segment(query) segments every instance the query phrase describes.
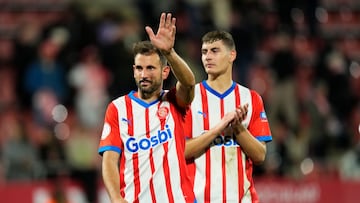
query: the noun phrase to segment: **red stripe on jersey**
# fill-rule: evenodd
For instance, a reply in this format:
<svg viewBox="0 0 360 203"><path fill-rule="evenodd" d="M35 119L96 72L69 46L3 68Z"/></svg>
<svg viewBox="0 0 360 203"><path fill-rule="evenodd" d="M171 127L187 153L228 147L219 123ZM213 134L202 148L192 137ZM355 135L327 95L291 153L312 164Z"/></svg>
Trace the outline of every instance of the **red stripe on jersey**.
<svg viewBox="0 0 360 203"><path fill-rule="evenodd" d="M221 147L222 159L222 185L223 189L222 193L223 197L223 203L226 203L226 167L225 162L226 164L225 157L225 147L223 146ZM220 115L222 119L224 116L224 101L222 98L220 101ZM224 137L224 134L223 135Z"/></svg>
<svg viewBox="0 0 360 203"><path fill-rule="evenodd" d="M170 173L168 158L167 153L168 155L168 142L167 142L163 144L164 151L166 155L165 157L164 155L164 161L163 168L165 176L165 181L169 202L174 202L174 198L173 196L171 184ZM166 120L158 118L160 119L161 126L161 130L163 130L165 127L165 121ZM173 116L177 114L173 112L172 112L171 113ZM160 107L161 103L161 101L158 106L158 108Z"/></svg>
<svg viewBox="0 0 360 203"><path fill-rule="evenodd" d="M146 126L145 125L146 130L146 137L149 138L150 138L150 134L149 117L149 110L147 107L145 110L145 116L146 122L145 120ZM154 149L150 148L149 159L150 163L151 173L154 174L155 169L153 157L153 150ZM152 202L156 202L155 192L154 189L153 180L151 177L149 184Z"/></svg>
<svg viewBox="0 0 360 203"><path fill-rule="evenodd" d="M192 133L193 124L192 113L193 113L190 109L187 113L185 121L186 122L185 126L184 126L187 131L188 132L184 134L187 136L189 137L187 138L193 138L193 131ZM187 168L188 172L191 182L192 187L194 187L195 177L196 170L195 163L193 158L192 158L188 160L187 161Z"/></svg>
<svg viewBox="0 0 360 203"><path fill-rule="evenodd" d="M187 167L186 166L186 160L184 159L179 159L179 165L181 168L180 173L181 181L181 185L186 202L190 202L193 203L195 198L194 195L193 190L193 179L195 171L195 167L192 172L194 173L189 173L189 171ZM185 119L185 115L184 115L180 115L175 118L177 123L181 123L184 125L180 126L180 125L176 126L174 132L178 134L183 133L185 135L189 135L187 132L184 133L184 130L192 130L186 128L190 127L185 124L185 121L188 122L187 120L183 120ZM179 136L175 136L175 138L178 143L182 143L182 145L176 147L177 154L184 157L185 155L185 142L186 144L185 136ZM188 125L192 126L191 115L191 111L188 111L189 115L186 115L187 116L189 116L190 121ZM192 187L187 187L187 185L191 185ZM171 110L176 108L172 107L171 106ZM194 163L193 166L195 166Z"/></svg>
<svg viewBox="0 0 360 203"><path fill-rule="evenodd" d="M166 191L167 191L169 202L174 202L174 198L173 196L170 176L170 172L168 158L167 153L168 155L168 142L167 142L163 144L164 151L166 156L164 156L164 161L163 168L165 176ZM162 131L165 127L165 120L159 118L161 125L161 129ZM172 109L170 109L171 113L174 117L175 119L176 111L173 112ZM162 102L159 102L158 107L159 109L160 107ZM175 132L175 129L174 130Z"/></svg>
<svg viewBox="0 0 360 203"><path fill-rule="evenodd" d="M209 123L208 106L207 95L205 87L204 88L203 84L200 84L200 88L202 99L202 108L203 112L202 113L204 114L203 118L204 128L202 129L206 130L209 130Z"/></svg>
<svg viewBox="0 0 360 203"><path fill-rule="evenodd" d="M140 192L140 186L139 169L138 156L135 152L132 156L134 172L134 183L135 183L134 202L139 202L138 197L138 196ZM127 118L133 118L132 105L132 103L130 98L127 94L125 98L126 108ZM134 135L134 131L133 127L134 123L133 124L133 119L128 119L128 134L130 135ZM123 162L125 163L127 162ZM122 164L124 165L126 164Z"/></svg>
<svg viewBox="0 0 360 203"><path fill-rule="evenodd" d="M171 182L170 177L171 179L170 172L168 161L168 156L165 156L164 158L164 162L163 167L165 176L166 188L169 200L170 203L172 203L174 202L174 198L173 196ZM163 144L163 147L164 149L166 155L168 151L168 142L167 142Z"/></svg>
<svg viewBox="0 0 360 203"><path fill-rule="evenodd" d="M202 83L200 85L201 96L202 98L202 112L204 116L203 117L203 125L204 125L203 129L205 130L209 130L209 119L208 106L207 95L206 90ZM211 183L210 174L210 166L211 161L210 156L210 150L206 150L205 157L206 155L206 164L205 168L206 172L206 179L205 188L204 201L206 202L210 202L210 187Z"/></svg>
<svg viewBox="0 0 360 203"><path fill-rule="evenodd" d="M235 102L236 108L240 106L241 105L240 98L239 86L237 84L234 89L235 98Z"/></svg>
<svg viewBox="0 0 360 203"><path fill-rule="evenodd" d="M238 181L239 187L238 185L239 190L238 195L239 193L239 200L241 200L244 194L244 189L243 183L244 185L243 170L244 170L242 164L242 157L241 148L240 146L237 150L238 170L239 175L238 176ZM234 89L235 99L236 108L237 108L241 105L240 98L241 96L239 91L239 87L237 84Z"/></svg>

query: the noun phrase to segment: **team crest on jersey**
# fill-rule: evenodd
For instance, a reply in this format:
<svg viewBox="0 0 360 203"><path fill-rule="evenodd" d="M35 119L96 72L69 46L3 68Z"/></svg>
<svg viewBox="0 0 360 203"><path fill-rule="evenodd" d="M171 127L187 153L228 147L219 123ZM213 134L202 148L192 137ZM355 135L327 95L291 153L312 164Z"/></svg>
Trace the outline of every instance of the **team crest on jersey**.
<svg viewBox="0 0 360 203"><path fill-rule="evenodd" d="M160 107L157 112L157 117L158 115L159 119L165 119L168 115L169 113L169 109L166 107Z"/></svg>

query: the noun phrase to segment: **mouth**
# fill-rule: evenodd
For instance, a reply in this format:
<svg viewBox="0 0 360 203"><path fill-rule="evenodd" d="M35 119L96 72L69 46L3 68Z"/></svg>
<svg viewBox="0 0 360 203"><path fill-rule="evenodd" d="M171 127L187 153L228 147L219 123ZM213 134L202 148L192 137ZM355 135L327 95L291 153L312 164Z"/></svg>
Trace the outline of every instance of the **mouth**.
<svg viewBox="0 0 360 203"><path fill-rule="evenodd" d="M216 65L212 64L205 64L205 67L208 68L212 68Z"/></svg>
<svg viewBox="0 0 360 203"><path fill-rule="evenodd" d="M142 86L146 86L151 85L151 82L146 80L143 80L138 83Z"/></svg>

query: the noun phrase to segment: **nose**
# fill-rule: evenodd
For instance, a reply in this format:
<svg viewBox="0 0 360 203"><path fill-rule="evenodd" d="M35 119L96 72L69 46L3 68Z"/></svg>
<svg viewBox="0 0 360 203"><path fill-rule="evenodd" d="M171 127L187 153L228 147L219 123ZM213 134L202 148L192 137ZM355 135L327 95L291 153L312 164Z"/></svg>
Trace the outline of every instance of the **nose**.
<svg viewBox="0 0 360 203"><path fill-rule="evenodd" d="M148 76L148 71L145 69L143 69L140 74L141 78L147 78Z"/></svg>
<svg viewBox="0 0 360 203"><path fill-rule="evenodd" d="M210 60L211 58L211 53L210 52L207 52L203 53L203 58L206 60Z"/></svg>

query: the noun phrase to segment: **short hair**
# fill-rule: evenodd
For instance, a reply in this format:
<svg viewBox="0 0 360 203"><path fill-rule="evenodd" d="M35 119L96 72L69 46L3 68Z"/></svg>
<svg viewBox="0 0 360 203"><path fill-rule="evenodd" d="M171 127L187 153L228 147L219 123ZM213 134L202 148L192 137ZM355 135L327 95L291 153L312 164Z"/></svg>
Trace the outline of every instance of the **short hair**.
<svg viewBox="0 0 360 203"><path fill-rule="evenodd" d="M146 55L150 55L155 53L159 56L160 60L160 63L162 66L163 67L167 65L167 61L165 56L161 53L161 51L154 46L150 41L140 41L135 43L134 42L133 49L133 55L134 57L138 54Z"/></svg>
<svg viewBox="0 0 360 203"><path fill-rule="evenodd" d="M216 31L211 31L205 34L202 38L202 43L212 43L221 40L224 44L225 46L231 50L235 50L236 49L234 40L231 34L228 32L220 30L214 30Z"/></svg>

